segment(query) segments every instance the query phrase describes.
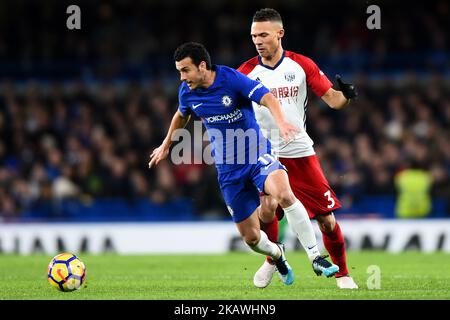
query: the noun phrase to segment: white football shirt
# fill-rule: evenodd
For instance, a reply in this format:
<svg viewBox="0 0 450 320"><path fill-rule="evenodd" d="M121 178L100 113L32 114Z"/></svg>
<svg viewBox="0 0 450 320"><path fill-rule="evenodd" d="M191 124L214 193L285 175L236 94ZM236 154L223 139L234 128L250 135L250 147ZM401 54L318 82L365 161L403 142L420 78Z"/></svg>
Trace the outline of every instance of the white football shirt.
<svg viewBox="0 0 450 320"><path fill-rule="evenodd" d="M326 76L310 58L290 51L284 51L281 59L273 68L262 64L260 56L254 57L241 65L238 70L252 79L259 81L271 91L280 102L286 120L301 130L292 141L286 143L279 134L279 130L269 109L253 102L253 106L257 121L264 135L271 141L272 149L277 156L283 158L296 158L308 156L315 154L313 147L313 142L306 131L307 88L309 86L314 93L320 97L333 85Z"/></svg>

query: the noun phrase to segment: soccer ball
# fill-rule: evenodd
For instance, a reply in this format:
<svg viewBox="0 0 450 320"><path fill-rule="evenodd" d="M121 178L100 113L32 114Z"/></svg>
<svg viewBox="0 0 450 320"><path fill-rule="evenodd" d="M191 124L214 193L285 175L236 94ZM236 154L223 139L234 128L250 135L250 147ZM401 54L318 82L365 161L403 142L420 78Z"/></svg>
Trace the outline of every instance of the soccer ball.
<svg viewBox="0 0 450 320"><path fill-rule="evenodd" d="M69 253L62 253L55 256L50 262L48 266L48 280L51 285L57 289L64 292L68 292L80 289L86 278L86 269L84 264L78 257L73 254Z"/></svg>

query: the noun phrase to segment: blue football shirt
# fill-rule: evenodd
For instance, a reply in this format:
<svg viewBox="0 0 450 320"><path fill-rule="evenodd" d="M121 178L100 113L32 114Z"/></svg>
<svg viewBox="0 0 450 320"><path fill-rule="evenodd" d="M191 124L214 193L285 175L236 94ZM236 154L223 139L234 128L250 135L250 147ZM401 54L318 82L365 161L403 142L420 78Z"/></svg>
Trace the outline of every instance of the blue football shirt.
<svg viewBox="0 0 450 320"><path fill-rule="evenodd" d="M253 80L233 69L223 65L214 65L212 69L216 71L216 76L212 85L207 88L198 88L191 90L184 81L179 87L179 111L185 116L196 114L202 121L207 130L211 142L215 164L219 173L227 172L241 168L249 164L256 164L261 155L271 153L270 142L264 137L256 120L251 102L253 101L259 104L261 99L270 90L258 82Z"/></svg>

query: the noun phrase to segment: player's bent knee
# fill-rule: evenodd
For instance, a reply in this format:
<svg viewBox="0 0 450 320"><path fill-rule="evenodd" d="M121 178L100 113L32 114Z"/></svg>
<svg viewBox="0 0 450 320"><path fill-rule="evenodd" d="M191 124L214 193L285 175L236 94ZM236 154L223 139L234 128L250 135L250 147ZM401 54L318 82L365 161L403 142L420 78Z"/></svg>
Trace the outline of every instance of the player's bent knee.
<svg viewBox="0 0 450 320"><path fill-rule="evenodd" d="M278 205L277 202L275 206L268 206L261 209L259 217L261 221L265 223L269 223L273 220L275 216L275 212Z"/></svg>
<svg viewBox="0 0 450 320"><path fill-rule="evenodd" d="M270 213L274 214L278 206L278 203L276 201L272 201L268 207L268 211L270 211Z"/></svg>
<svg viewBox="0 0 450 320"><path fill-rule="evenodd" d="M260 240L260 235L259 230L257 233L256 230L253 230L243 235L243 239L246 244L252 247L252 246L256 246Z"/></svg>
<svg viewBox="0 0 450 320"><path fill-rule="evenodd" d="M336 221L332 215L328 215L318 221L319 227L323 233L329 233L333 232L334 229L336 224Z"/></svg>
<svg viewBox="0 0 450 320"><path fill-rule="evenodd" d="M284 208L285 207L287 207L291 205L295 202L296 199L294 194L293 194L291 190L280 190L276 196L275 197L280 205Z"/></svg>

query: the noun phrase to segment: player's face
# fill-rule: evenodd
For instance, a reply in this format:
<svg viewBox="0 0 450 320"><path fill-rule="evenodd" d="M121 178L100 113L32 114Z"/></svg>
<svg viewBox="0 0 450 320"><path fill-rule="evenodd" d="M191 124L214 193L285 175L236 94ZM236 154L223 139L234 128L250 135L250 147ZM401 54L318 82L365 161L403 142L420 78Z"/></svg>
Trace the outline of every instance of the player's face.
<svg viewBox="0 0 450 320"><path fill-rule="evenodd" d="M275 54L281 45L281 39L284 35L284 30L281 24L277 22L269 21L263 21L261 22L253 22L251 26L251 36L259 55L264 58L270 60Z"/></svg>
<svg viewBox="0 0 450 320"><path fill-rule="evenodd" d="M202 85L205 79L206 63L202 61L199 66L195 65L190 57L188 57L181 60L175 62L176 68L180 74L180 80L186 82L190 90L197 88Z"/></svg>

